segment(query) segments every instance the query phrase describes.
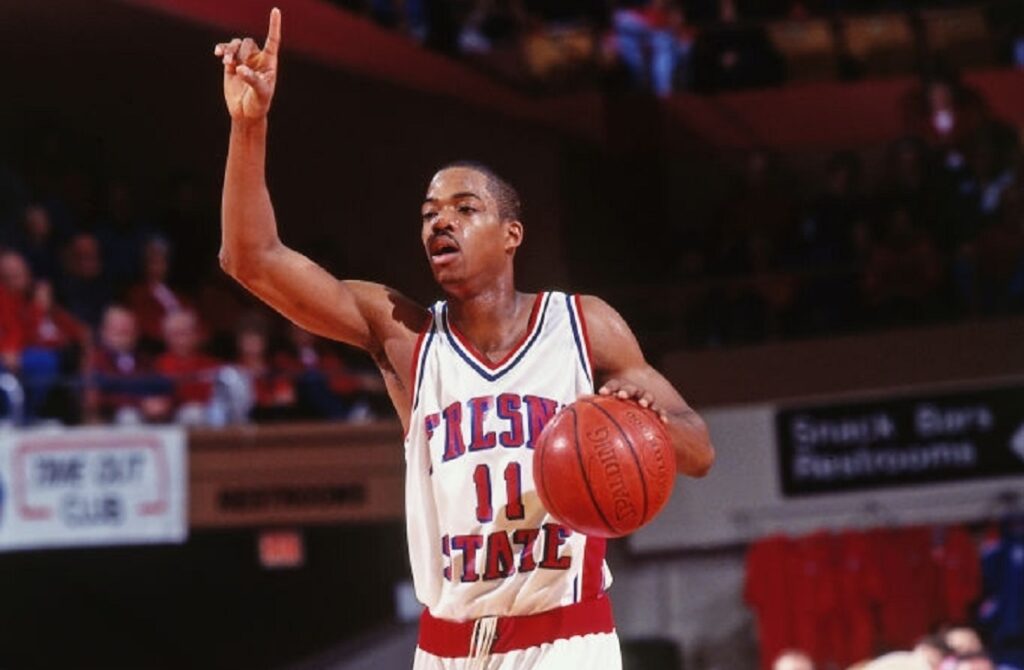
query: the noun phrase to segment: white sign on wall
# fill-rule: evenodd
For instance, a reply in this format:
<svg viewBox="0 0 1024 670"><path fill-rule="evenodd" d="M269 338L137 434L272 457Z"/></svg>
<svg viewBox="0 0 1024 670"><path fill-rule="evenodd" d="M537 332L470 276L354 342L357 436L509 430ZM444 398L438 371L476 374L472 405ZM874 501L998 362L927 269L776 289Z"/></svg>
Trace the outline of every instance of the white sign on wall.
<svg viewBox="0 0 1024 670"><path fill-rule="evenodd" d="M176 427L144 428L93 428L34 431L13 431L0 434L0 551L33 548L183 542L187 534L187 474L184 430Z"/></svg>
<svg viewBox="0 0 1024 670"><path fill-rule="evenodd" d="M650 524L628 538L634 552L661 552L742 544L773 533L799 535L825 529L958 523L991 519L1004 500L1024 492L1024 471L1014 462L1023 452L1024 406L1006 385L993 382L990 389L958 386L819 399L814 407L849 407L859 403L886 403L896 407L921 405L921 411L892 416L894 431L902 425L904 433L918 435L929 429L931 438L941 433L958 442L970 441L970 447L980 454L963 476L923 477L931 468L918 467L916 479L903 473L880 486L866 487L865 479L843 482L832 490L820 489L815 495L787 493L786 471L797 462L779 449L779 426L791 427L792 408L765 404L713 409L702 412L716 449L717 460L709 475L703 479L677 478L676 488L666 507ZM810 434L823 447L823 435L850 437L844 445L854 452L870 447L871 437L882 433L866 431L863 445L849 423L827 423L824 431L820 420ZM934 411L939 393L970 400L938 413ZM892 462L932 465L943 460L906 458ZM867 470L854 468L828 470L851 472L859 477ZM922 442L915 438L906 443L912 450ZM1005 396L1010 401L988 402Z"/></svg>

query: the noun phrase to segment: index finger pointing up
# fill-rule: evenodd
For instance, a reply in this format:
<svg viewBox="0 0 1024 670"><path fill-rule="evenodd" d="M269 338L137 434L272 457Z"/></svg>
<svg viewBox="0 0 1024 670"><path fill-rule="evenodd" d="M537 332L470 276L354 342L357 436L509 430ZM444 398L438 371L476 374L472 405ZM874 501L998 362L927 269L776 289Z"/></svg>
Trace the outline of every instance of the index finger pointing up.
<svg viewBox="0 0 1024 670"><path fill-rule="evenodd" d="M275 7L271 11L270 15L268 32L264 47L264 51L271 55L277 55L281 38L281 13L279 9Z"/></svg>

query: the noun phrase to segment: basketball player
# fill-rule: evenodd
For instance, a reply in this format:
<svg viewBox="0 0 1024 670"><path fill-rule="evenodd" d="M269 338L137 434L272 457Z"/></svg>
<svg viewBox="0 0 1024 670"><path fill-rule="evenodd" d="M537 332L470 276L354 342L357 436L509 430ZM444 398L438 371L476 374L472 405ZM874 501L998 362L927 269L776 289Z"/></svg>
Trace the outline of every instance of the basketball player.
<svg viewBox="0 0 1024 670"><path fill-rule="evenodd" d="M224 94L232 122L223 196L222 267L248 289L303 328L365 349L376 361L406 432L408 542L417 597L426 605L414 665L416 669L560 670L621 668L621 660L608 598L603 594L610 581L604 562L604 540L582 536L558 524L543 508L533 486L532 445L557 408L594 391L630 399L659 413L672 436L678 472L703 477L715 458L704 423L660 374L647 364L629 328L614 310L597 298L548 292L528 296L515 290L512 259L524 236L516 191L482 165L458 164L440 170L430 182L422 208L422 239L431 270L449 300L424 309L396 291L375 283L339 280L280 241L264 174L268 112L276 81L282 15L275 8L263 49L247 38L216 45L215 54L222 57Z"/></svg>

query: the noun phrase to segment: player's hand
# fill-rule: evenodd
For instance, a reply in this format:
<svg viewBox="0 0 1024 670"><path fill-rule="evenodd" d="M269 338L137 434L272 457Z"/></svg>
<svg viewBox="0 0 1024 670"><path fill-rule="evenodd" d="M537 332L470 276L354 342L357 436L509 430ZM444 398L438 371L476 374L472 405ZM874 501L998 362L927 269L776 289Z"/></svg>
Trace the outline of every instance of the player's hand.
<svg viewBox="0 0 1024 670"><path fill-rule="evenodd" d="M669 420L667 413L657 405L651 393L629 382L616 379L610 379L599 388L598 394L604 396L613 396L625 400L632 400L641 406L657 413L663 422L667 424Z"/></svg>
<svg viewBox="0 0 1024 670"><path fill-rule="evenodd" d="M270 13L268 33L262 51L251 38L236 38L226 43L220 43L215 46L214 54L222 59L224 68L223 81L225 101L232 120L254 120L266 117L275 88L278 65L278 55L281 37L281 11L275 7Z"/></svg>

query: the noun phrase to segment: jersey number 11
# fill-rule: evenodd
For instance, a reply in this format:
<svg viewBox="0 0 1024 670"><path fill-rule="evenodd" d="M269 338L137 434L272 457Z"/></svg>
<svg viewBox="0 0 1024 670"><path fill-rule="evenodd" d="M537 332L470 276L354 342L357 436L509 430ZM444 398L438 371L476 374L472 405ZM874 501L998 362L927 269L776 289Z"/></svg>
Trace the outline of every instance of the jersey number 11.
<svg viewBox="0 0 1024 670"><path fill-rule="evenodd" d="M524 519L525 513L522 498L521 465L517 462L511 462L505 468L504 475L507 503L505 511L507 519L512 520ZM484 523L493 521L494 516L490 468L487 464L481 464L476 467L473 476L477 499L476 514L479 522Z"/></svg>

